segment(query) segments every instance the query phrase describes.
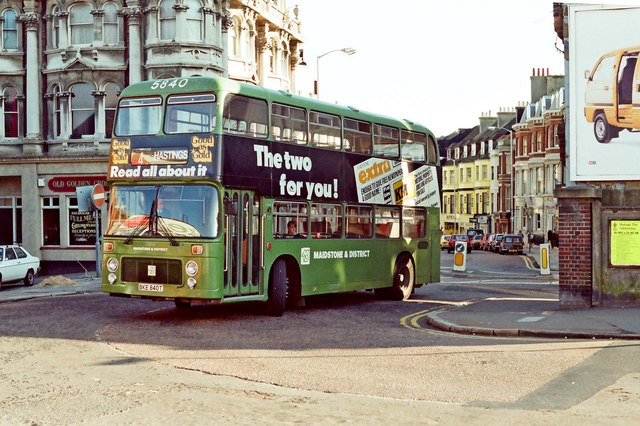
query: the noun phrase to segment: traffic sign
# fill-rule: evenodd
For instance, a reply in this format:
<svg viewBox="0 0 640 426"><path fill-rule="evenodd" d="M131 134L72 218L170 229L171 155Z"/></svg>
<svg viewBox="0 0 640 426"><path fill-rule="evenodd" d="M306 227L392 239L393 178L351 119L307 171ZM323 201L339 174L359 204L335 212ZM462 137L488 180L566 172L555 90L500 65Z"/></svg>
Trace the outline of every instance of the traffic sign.
<svg viewBox="0 0 640 426"><path fill-rule="evenodd" d="M92 193L92 197L93 205L98 209L102 207L104 205L106 197L105 194L105 190L102 184L96 184L93 188Z"/></svg>

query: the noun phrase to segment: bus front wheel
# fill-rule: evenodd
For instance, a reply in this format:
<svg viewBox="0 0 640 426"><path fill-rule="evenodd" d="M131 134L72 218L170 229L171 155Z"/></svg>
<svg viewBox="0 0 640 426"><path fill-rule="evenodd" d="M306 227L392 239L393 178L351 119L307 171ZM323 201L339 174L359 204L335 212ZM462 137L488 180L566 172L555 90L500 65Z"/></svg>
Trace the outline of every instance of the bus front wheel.
<svg viewBox="0 0 640 426"><path fill-rule="evenodd" d="M270 276L268 291L268 299L266 303L266 313L271 316L281 317L285 311L287 291L287 272L286 263L283 259L279 259L273 266Z"/></svg>

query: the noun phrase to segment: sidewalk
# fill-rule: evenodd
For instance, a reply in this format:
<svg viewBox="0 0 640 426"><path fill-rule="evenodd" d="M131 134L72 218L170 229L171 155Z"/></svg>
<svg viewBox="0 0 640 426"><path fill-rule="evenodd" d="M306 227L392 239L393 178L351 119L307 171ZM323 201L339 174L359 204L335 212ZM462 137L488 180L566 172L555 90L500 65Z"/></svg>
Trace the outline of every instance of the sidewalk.
<svg viewBox="0 0 640 426"><path fill-rule="evenodd" d="M95 292L101 292L101 279L96 277L95 271L87 273L67 274L64 276L59 275L55 276L36 276L35 284L30 287L25 286L21 283L9 284L4 284L0 290L0 303L11 302L36 298L80 294Z"/></svg>
<svg viewBox="0 0 640 426"><path fill-rule="evenodd" d="M493 298L462 306L449 307L430 312L426 317L428 325L441 330L465 334L510 337L532 337L594 339L640 339L640 307L614 308L595 308L576 310L560 310L558 299L500 298Z"/></svg>

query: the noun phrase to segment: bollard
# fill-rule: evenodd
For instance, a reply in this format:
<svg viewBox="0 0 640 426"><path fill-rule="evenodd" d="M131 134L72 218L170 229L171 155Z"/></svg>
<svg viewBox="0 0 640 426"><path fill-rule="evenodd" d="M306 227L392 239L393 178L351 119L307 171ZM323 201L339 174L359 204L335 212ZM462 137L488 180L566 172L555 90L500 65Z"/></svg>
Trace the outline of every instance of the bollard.
<svg viewBox="0 0 640 426"><path fill-rule="evenodd" d="M549 244L539 244L540 250L540 275L550 275L550 268L549 261L550 259Z"/></svg>
<svg viewBox="0 0 640 426"><path fill-rule="evenodd" d="M466 271L466 262L467 246L467 242L461 241L456 241L454 248L454 260L453 271Z"/></svg>

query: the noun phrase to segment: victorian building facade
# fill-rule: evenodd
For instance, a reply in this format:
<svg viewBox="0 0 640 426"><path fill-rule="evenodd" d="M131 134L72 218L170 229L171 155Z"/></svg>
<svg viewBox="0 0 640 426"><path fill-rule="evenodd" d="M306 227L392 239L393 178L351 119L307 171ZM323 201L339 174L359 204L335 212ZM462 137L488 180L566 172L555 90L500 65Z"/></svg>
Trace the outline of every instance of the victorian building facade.
<svg viewBox="0 0 640 426"><path fill-rule="evenodd" d="M531 80L531 101L511 109L501 110L497 115L485 114L481 115L479 125L439 140L441 148L445 154L442 165L442 203L441 226L443 233L465 232L468 228L479 228L492 233L520 232L535 236L537 241L546 241L549 231L557 232L559 215L554 189L564 183L564 160L561 156L564 136L564 76L551 76L543 70L534 70Z"/></svg>
<svg viewBox="0 0 640 426"><path fill-rule="evenodd" d="M0 142L0 244L19 242L42 260L44 268L95 262L95 230L91 231L93 218L78 211L75 187L105 183L111 133L119 91L128 85L142 80L197 76L223 76L281 90L295 91L295 73L302 41L297 8L288 8L285 0L76 0L18 1L4 0L0 5Z"/></svg>

